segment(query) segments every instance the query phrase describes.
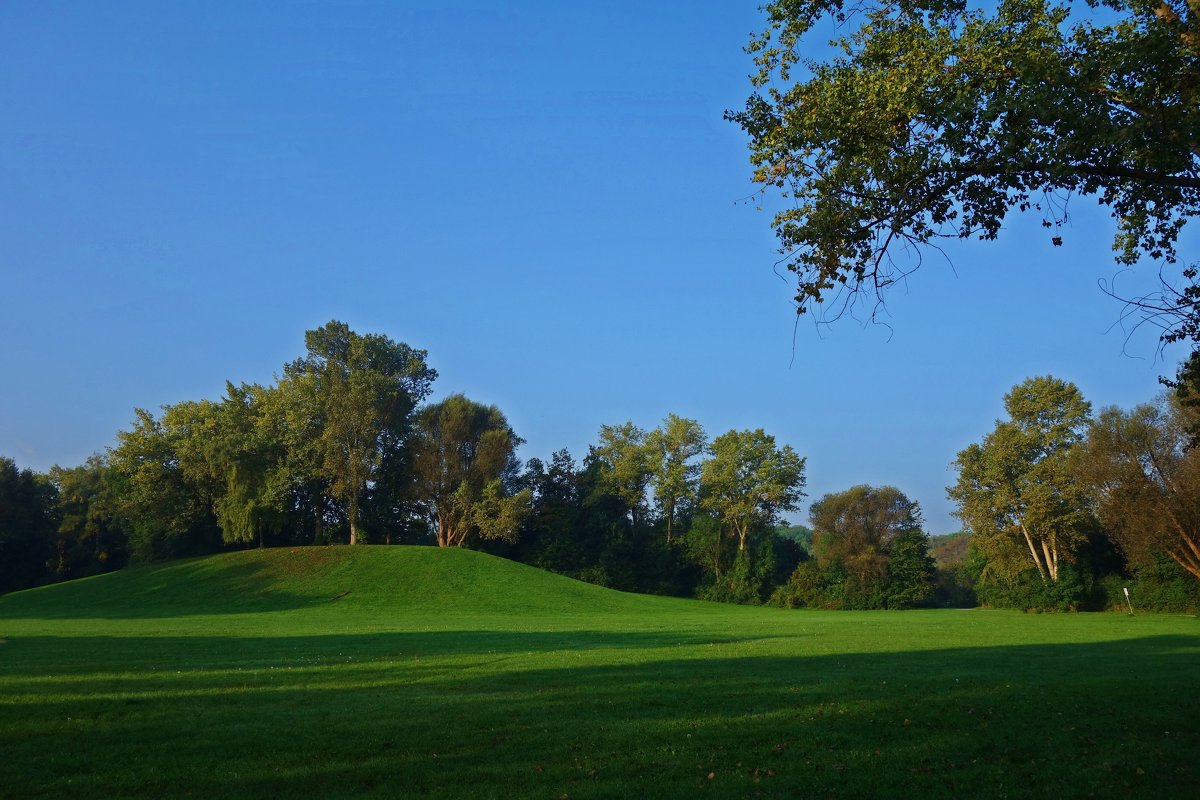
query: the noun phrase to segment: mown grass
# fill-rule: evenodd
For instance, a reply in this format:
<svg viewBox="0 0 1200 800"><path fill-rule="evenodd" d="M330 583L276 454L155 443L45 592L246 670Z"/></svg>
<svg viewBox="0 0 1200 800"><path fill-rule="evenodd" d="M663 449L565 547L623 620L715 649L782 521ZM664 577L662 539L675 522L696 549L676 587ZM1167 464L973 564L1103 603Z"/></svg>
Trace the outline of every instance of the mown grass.
<svg viewBox="0 0 1200 800"><path fill-rule="evenodd" d="M306 549L237 553L112 575L0 597L0 797L648 797L1199 797L1200 628L1194 617L1027 614L975 611L839 613L737 607L614 593L473 552L392 547Z"/></svg>

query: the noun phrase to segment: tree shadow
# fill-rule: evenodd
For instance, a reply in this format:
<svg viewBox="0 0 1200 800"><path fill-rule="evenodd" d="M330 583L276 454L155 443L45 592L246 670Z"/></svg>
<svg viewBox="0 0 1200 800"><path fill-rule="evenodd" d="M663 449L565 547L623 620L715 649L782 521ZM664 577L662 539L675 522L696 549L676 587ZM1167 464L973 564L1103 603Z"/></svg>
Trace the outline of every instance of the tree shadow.
<svg viewBox="0 0 1200 800"><path fill-rule="evenodd" d="M291 637L15 638L0 650L7 699L0 702L0 743L10 756L0 768L0 782L19 796L273 796L583 797L855 797L1198 796L1200 728L1192 703L1200 684L1200 635L1172 635L1094 643L957 648L895 653L805 654L783 641L581 631L556 632L418 632ZM49 671L72 646L87 662Z"/></svg>
<svg viewBox="0 0 1200 800"><path fill-rule="evenodd" d="M134 568L47 586L0 597L0 619L145 619L217 614L240 614L297 609L339 601L338 595L304 595L278 588L278 566L266 561L223 561L218 569L204 569L212 561L207 557L174 561L160 566ZM186 580L180 577L180 571L187 571ZM104 584L104 591L98 590L97 584Z"/></svg>

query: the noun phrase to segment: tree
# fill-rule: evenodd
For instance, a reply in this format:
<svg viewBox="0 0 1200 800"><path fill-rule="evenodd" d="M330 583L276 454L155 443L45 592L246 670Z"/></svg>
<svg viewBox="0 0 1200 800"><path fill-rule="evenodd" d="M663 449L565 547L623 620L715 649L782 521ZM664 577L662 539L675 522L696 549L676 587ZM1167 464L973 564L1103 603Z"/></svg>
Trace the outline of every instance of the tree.
<svg viewBox="0 0 1200 800"><path fill-rule="evenodd" d="M358 335L344 323L333 320L321 328L306 332L307 355L286 367L282 389L294 396L295 420L306 426L300 438L309 440L316 473L327 481L330 493L345 505L351 544L358 542L359 509L362 497L379 470L385 449L398 446L407 434L409 418L418 404L427 396L438 373L426 365L426 352L377 334Z"/></svg>
<svg viewBox="0 0 1200 800"><path fill-rule="evenodd" d="M220 484L216 477L207 471L206 462L194 451L204 439L207 411L198 403L182 403L167 409L161 421L145 409L135 409L135 421L130 430L117 432L118 445L109 452L117 516L129 535L130 554L136 561L147 561L212 552L220 548L221 538L213 511L215 494ZM189 432L196 428L200 431L194 436Z"/></svg>
<svg viewBox="0 0 1200 800"><path fill-rule="evenodd" d="M701 505L718 517L724 527L737 537L739 553L745 552L748 536L756 527L773 525L781 513L794 510L803 496L805 459L797 455L789 445L777 447L773 437L760 430L730 431L716 438L711 445L712 457L701 465Z"/></svg>
<svg viewBox="0 0 1200 800"><path fill-rule="evenodd" d="M646 493L653 477L653 452L647 444L647 432L628 421L620 425L601 425L598 444L592 447L589 456L590 460L603 465L602 476L598 489L619 499L628 511L634 530L638 530L644 518L646 507Z"/></svg>
<svg viewBox="0 0 1200 800"><path fill-rule="evenodd" d="M549 465L536 458L529 459L521 478L521 486L531 491L532 504L530 513L523 526L514 553L515 559L558 573L573 574L582 567L588 556L586 542L581 541L582 500L580 496L579 479L573 458L565 448L553 453Z"/></svg>
<svg viewBox="0 0 1200 800"><path fill-rule="evenodd" d="M56 579L64 580L82 577L123 567L127 558L127 534L121 527L117 512L113 473L104 454L94 454L82 465L70 468L55 466L49 471L49 479L56 489L58 526L51 566Z"/></svg>
<svg viewBox="0 0 1200 800"><path fill-rule="evenodd" d="M827 570L833 567L845 574L850 585L845 590L850 605L860 607L880 606L890 608L910 607L926 600L932 594L934 565L928 551L928 540L923 531L920 506L893 486L875 487L860 485L839 493L827 494L810 508L810 518L814 531L813 543L820 567Z"/></svg>
<svg viewBox="0 0 1200 800"><path fill-rule="evenodd" d="M1159 552L1166 554L1199 581L1200 575L1200 450L1187 448L1189 437L1185 416L1178 403L1161 400L1126 412L1114 407L1104 408L1088 429L1087 439L1073 453L1077 476L1092 489L1101 523L1125 554L1136 564L1149 564Z"/></svg>
<svg viewBox="0 0 1200 800"><path fill-rule="evenodd" d="M1195 350L1181 365L1174 380L1160 378L1160 382L1174 390L1177 414L1182 416L1188 438L1186 445L1188 449L1200 446L1200 350Z"/></svg>
<svg viewBox="0 0 1200 800"><path fill-rule="evenodd" d="M981 444L973 444L959 453L955 463L960 477L947 493L959 506L957 514L972 533L975 546L988 558L988 569L1011 580L1032 563L1044 583L1058 581L1060 564L1071 560L1076 547L1084 541L1089 520L1085 495L1070 466L1069 451L1081 440L1092 408L1074 385L1048 376L1028 379L1011 390L1003 400L1010 419L998 422ZM1027 549L1029 560L1021 554Z"/></svg>
<svg viewBox="0 0 1200 800"><path fill-rule="evenodd" d="M50 557L55 528L54 509L55 501L53 485L28 469L18 469L14 461L6 457L0 457L0 594L36 586L47 579L47 561Z"/></svg>
<svg viewBox="0 0 1200 800"><path fill-rule="evenodd" d="M696 421L669 414L660 427L649 433L646 443L650 453L650 467L654 488L654 497L666 522L666 542L671 543L675 521L680 507L694 499L698 488L697 481L700 467L694 460L704 453L707 445L707 439L703 427Z"/></svg>
<svg viewBox="0 0 1200 800"><path fill-rule="evenodd" d="M475 403L458 393L423 409L417 414L412 442L416 497L423 504L436 532L439 547L464 546L474 535L486 539L514 540L533 496L528 488L512 493L519 467L514 451L521 442L497 407Z"/></svg>
<svg viewBox="0 0 1200 800"><path fill-rule="evenodd" d="M215 406L216 430L204 451L211 470L223 480L222 492L216 500L214 510L226 542L257 542L263 547L265 530L276 531L282 527L292 486L286 459L285 441L280 430L283 421L277 399L278 389L252 385L237 386L227 382L226 398Z"/></svg>
<svg viewBox="0 0 1200 800"><path fill-rule="evenodd" d="M1143 256L1175 265L1180 231L1200 206L1200 12L1194 0L1087 0L1111 12L1102 17L1071 13L1073 3L1048 0L1003 0L980 9L962 1L778 0L767 4L768 28L746 48L755 59L754 90L742 112L726 112L749 136L754 179L764 193L778 190L788 205L773 216L786 267L796 274L799 313L828 300L827 315L835 316L864 294L881 304L889 287L918 266L924 251L946 238L996 239L1007 214L1014 210L1039 215L1054 244L1060 244L1070 196L1093 196L1117 218L1114 248L1118 262L1131 264ZM1185 287L1165 279L1162 294L1136 300L1150 318L1163 326L1165 340L1200 339L1200 293L1194 265L1182 269ZM802 51L826 18L850 28L834 42L839 54L817 63Z"/></svg>

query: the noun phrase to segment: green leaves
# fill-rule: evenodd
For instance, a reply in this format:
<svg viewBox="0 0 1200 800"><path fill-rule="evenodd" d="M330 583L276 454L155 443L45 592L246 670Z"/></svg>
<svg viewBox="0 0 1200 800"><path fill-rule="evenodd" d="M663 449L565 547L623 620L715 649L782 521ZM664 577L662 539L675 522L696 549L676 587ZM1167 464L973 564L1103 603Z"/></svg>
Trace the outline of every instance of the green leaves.
<svg viewBox="0 0 1200 800"><path fill-rule="evenodd" d="M1194 577L1200 580L1200 511L1195 503L1200 494L1200 451L1189 447L1187 412L1174 400L1141 405L1128 412L1112 407L1103 409L1089 428L1086 441L1073 453L1073 465L1077 475L1094 493L1097 513L1110 535L1134 565L1151 565L1160 554L1167 554Z"/></svg>
<svg viewBox="0 0 1200 800"><path fill-rule="evenodd" d="M514 434L498 407L474 403L459 393L420 410L417 415L411 443L416 496L433 524L439 546L461 546L477 535L486 539L515 540L520 526L530 512L531 492L527 489L512 493L519 466L514 452L522 440Z"/></svg>
<svg viewBox="0 0 1200 800"><path fill-rule="evenodd" d="M307 468L328 483L331 494L347 506L351 543L356 543L359 506L363 494L379 472L386 449L397 446L406 434L409 418L418 403L427 396L438 373L425 363L426 353L377 334L358 335L342 322L332 321L321 328L306 333L307 356L287 366L281 386L294 409L293 419L299 419L306 428L298 432L298 438L307 442L297 452Z"/></svg>
<svg viewBox="0 0 1200 800"><path fill-rule="evenodd" d="M997 422L994 430L979 444L972 445L960 452L955 462L960 478L947 494L959 505L958 515L974 534L973 542L988 559L988 568L996 577L1011 581L1022 571L1033 565L1044 580L1057 581L1060 562L1069 563L1074 551L1085 536L1090 518L1086 496L1072 472L1069 458L1070 450L1081 441L1091 408L1074 385L1048 376L1029 379L1012 389L1003 401L1011 419Z"/></svg>
<svg viewBox="0 0 1200 800"><path fill-rule="evenodd" d="M794 510L803 496L805 459L797 455L789 445L777 446L774 437L758 429L741 431L732 430L716 438L711 445L711 458L701 465L701 506L715 514L738 538L740 551L745 550L746 539L754 527L772 525L781 512Z"/></svg>
<svg viewBox="0 0 1200 800"><path fill-rule="evenodd" d="M1200 17L1181 1L1151 3L1111 0L1117 18L1109 24L1069 16L1070 5L1040 0L1002 0L990 11L938 0L846 7L840 2L781 0L767 5L768 28L747 47L758 69L744 110L725 114L749 135L754 178L764 194L776 191L787 201L773 219L787 267L797 274L796 300L800 313L829 301L833 317L862 296L882 303L890 286L920 264L922 249L944 238L996 238L1010 210L1038 213L1053 231L1047 240L1059 245L1066 195L1092 195L1119 220L1113 244L1119 261L1132 263L1142 256L1174 262L1182 224L1200 208ZM818 62L801 60L814 26L828 17L857 25L832 43L842 52ZM1195 305L1167 306L1166 315L1179 327L1196 317ZM803 77L792 71L803 62Z"/></svg>

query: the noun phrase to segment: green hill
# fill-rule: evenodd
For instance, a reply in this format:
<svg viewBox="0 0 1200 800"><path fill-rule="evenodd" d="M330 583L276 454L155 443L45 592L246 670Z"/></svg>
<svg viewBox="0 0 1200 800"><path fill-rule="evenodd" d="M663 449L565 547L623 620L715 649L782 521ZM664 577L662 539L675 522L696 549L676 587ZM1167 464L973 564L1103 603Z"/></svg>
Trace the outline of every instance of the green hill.
<svg viewBox="0 0 1200 800"><path fill-rule="evenodd" d="M535 615L632 611L646 604L659 605L670 600L616 592L475 551L408 546L286 548L242 551L126 570L7 595L0 599L0 617L76 618L81 617L153 617L192 614L252 613L307 608L336 607L347 611L388 610Z"/></svg>
<svg viewBox="0 0 1200 800"><path fill-rule="evenodd" d="M1037 615L982 611L847 612L787 611L626 594L596 587L475 552L411 547L330 547L246 551L135 569L0 597L0 796L7 798L89 798L426 797L431 798L746 797L1197 797L1200 723L1184 699L1199 691L1200 635L1195 618L1111 614Z"/></svg>

